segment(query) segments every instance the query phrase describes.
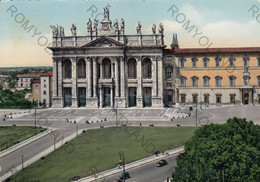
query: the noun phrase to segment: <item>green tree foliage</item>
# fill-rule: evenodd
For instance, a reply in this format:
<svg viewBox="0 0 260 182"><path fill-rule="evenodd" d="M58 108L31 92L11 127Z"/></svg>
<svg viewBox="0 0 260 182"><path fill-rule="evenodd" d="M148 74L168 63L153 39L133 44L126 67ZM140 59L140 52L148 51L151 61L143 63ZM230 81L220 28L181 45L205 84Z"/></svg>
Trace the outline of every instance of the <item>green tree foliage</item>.
<svg viewBox="0 0 260 182"><path fill-rule="evenodd" d="M1 88L0 86L0 108L10 108L15 109L30 108L32 107L32 103L24 98L27 91L26 90L22 90L13 92L9 90L3 90L2 86Z"/></svg>
<svg viewBox="0 0 260 182"><path fill-rule="evenodd" d="M248 122L244 119L234 117L233 119L228 119L226 124L211 124L200 128L196 130L195 135L185 144L185 153L177 162L177 166L173 175L173 181L176 182L230 182L260 182L260 125L254 125L252 121Z"/></svg>

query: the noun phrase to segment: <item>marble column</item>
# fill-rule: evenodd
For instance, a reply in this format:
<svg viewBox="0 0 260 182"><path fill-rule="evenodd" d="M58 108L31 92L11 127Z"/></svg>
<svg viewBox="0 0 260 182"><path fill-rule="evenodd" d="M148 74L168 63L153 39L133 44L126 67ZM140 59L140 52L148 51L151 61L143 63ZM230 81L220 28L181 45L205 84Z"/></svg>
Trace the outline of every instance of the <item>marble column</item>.
<svg viewBox="0 0 260 182"><path fill-rule="evenodd" d="M102 92L103 94L102 90L103 90L101 85L100 87L99 85L99 108L102 108L103 106L103 97Z"/></svg>
<svg viewBox="0 0 260 182"><path fill-rule="evenodd" d="M157 91L158 93L157 88L157 80L158 82L157 77L157 61L156 57L153 57L152 60L152 76L153 84L152 93L152 97L157 97Z"/></svg>
<svg viewBox="0 0 260 182"><path fill-rule="evenodd" d="M113 67L114 69L114 65L111 60L111 78L114 78L114 70Z"/></svg>
<svg viewBox="0 0 260 182"><path fill-rule="evenodd" d="M135 107L140 108L144 107L143 106L143 102L142 89L143 89L142 82L142 70L141 57L138 57L137 60L137 79L138 83L137 92L137 106Z"/></svg>
<svg viewBox="0 0 260 182"><path fill-rule="evenodd" d="M113 87L111 84L110 89L110 97L111 101L110 99L111 107L112 109L114 105L114 104L113 100L114 101Z"/></svg>
<svg viewBox="0 0 260 182"><path fill-rule="evenodd" d="M118 72L119 74L118 65L118 60L116 56L115 58L115 97L119 97L119 83L118 85L119 79L119 75Z"/></svg>
<svg viewBox="0 0 260 182"><path fill-rule="evenodd" d="M97 58L95 57L93 57L93 97L96 98L97 96L97 92L96 94L97 88Z"/></svg>
<svg viewBox="0 0 260 182"><path fill-rule="evenodd" d="M77 90L77 67L76 58L73 58L71 59L72 63L72 103L71 107L73 108L77 108L78 106Z"/></svg>
<svg viewBox="0 0 260 182"><path fill-rule="evenodd" d="M58 73L57 68L58 68L57 64L58 62L56 58L53 58L53 97L57 97L58 96L57 91L58 87L57 83L58 83L57 79L58 77Z"/></svg>
<svg viewBox="0 0 260 182"><path fill-rule="evenodd" d="M103 78L103 74L102 65L102 61L99 65L100 71L100 78Z"/></svg>
<svg viewBox="0 0 260 182"><path fill-rule="evenodd" d="M91 74L92 76L91 62L91 58L88 57L87 60L87 78L88 76L87 81L87 88L88 86L87 91L87 97L92 97L92 78Z"/></svg>
<svg viewBox="0 0 260 182"><path fill-rule="evenodd" d="M124 99L125 95L125 69L124 58L122 57L120 57L120 64L121 78L121 97L123 97Z"/></svg>

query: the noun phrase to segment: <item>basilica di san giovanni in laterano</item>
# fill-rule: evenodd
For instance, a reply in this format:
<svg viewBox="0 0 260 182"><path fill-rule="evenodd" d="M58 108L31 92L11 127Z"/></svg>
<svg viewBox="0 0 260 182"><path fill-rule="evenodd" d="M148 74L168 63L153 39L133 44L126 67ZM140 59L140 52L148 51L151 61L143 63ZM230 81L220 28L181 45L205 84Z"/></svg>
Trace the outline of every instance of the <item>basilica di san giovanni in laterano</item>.
<svg viewBox="0 0 260 182"><path fill-rule="evenodd" d="M177 104L196 104L198 103L207 105L212 104L260 104L260 47L232 48L205 48L180 49L178 42L177 35L173 33L173 38L170 50L165 47L164 40L164 28L162 24L157 25L153 24L151 28L151 34L143 35L141 22L137 22L135 35L125 35L125 23L124 19L110 21L110 13L108 8L104 8L104 18L100 21L88 19L87 23L86 34L81 36L77 35L77 28L73 23L71 29L71 35L67 36L64 35L64 28L60 26L51 26L53 38L51 49L53 53L53 90L52 107L59 108L68 107L75 108L79 107L94 108L103 108L108 107L123 108L132 107L141 108L145 107L160 108Z"/></svg>

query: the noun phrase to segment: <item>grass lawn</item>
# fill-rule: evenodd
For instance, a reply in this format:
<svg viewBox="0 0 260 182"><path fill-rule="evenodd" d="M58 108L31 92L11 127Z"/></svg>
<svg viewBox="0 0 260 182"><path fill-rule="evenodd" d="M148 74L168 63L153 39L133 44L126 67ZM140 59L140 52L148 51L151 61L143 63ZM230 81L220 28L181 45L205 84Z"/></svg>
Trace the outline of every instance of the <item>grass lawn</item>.
<svg viewBox="0 0 260 182"><path fill-rule="evenodd" d="M35 130L34 126L1 126L0 129L0 151L1 151L12 146L16 144L33 136L34 136L35 132ZM36 132L37 134L41 132L46 130L47 129L37 127L36 130Z"/></svg>
<svg viewBox="0 0 260 182"><path fill-rule="evenodd" d="M95 168L97 169L96 173L115 167L116 167L119 161L119 151L123 151L127 163L146 157L153 155L155 150L166 150L178 147L185 144L184 143L192 137L197 127L109 127L111 128L89 130L79 136L47 156L45 158L38 161L17 174L11 177L10 181L19 181L17 178L26 179L26 181L55 182L62 182L71 181L72 176L77 176L84 177L90 175L92 170Z"/></svg>

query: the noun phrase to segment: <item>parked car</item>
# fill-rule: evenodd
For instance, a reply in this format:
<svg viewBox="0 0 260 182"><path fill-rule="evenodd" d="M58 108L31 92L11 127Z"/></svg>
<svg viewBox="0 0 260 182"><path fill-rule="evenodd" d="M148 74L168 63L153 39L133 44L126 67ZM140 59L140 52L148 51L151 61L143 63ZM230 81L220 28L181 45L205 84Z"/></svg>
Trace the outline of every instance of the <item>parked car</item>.
<svg viewBox="0 0 260 182"><path fill-rule="evenodd" d="M164 166L168 164L166 160L161 160L157 163L157 167L159 167Z"/></svg>
<svg viewBox="0 0 260 182"><path fill-rule="evenodd" d="M124 175L125 179L131 178L130 177L130 176L128 172L124 172L126 173L121 173L120 176L119 176L114 180L117 182L122 182L123 178Z"/></svg>
<svg viewBox="0 0 260 182"><path fill-rule="evenodd" d="M180 159L182 156L183 158L184 152L180 152L177 157L177 159Z"/></svg>

